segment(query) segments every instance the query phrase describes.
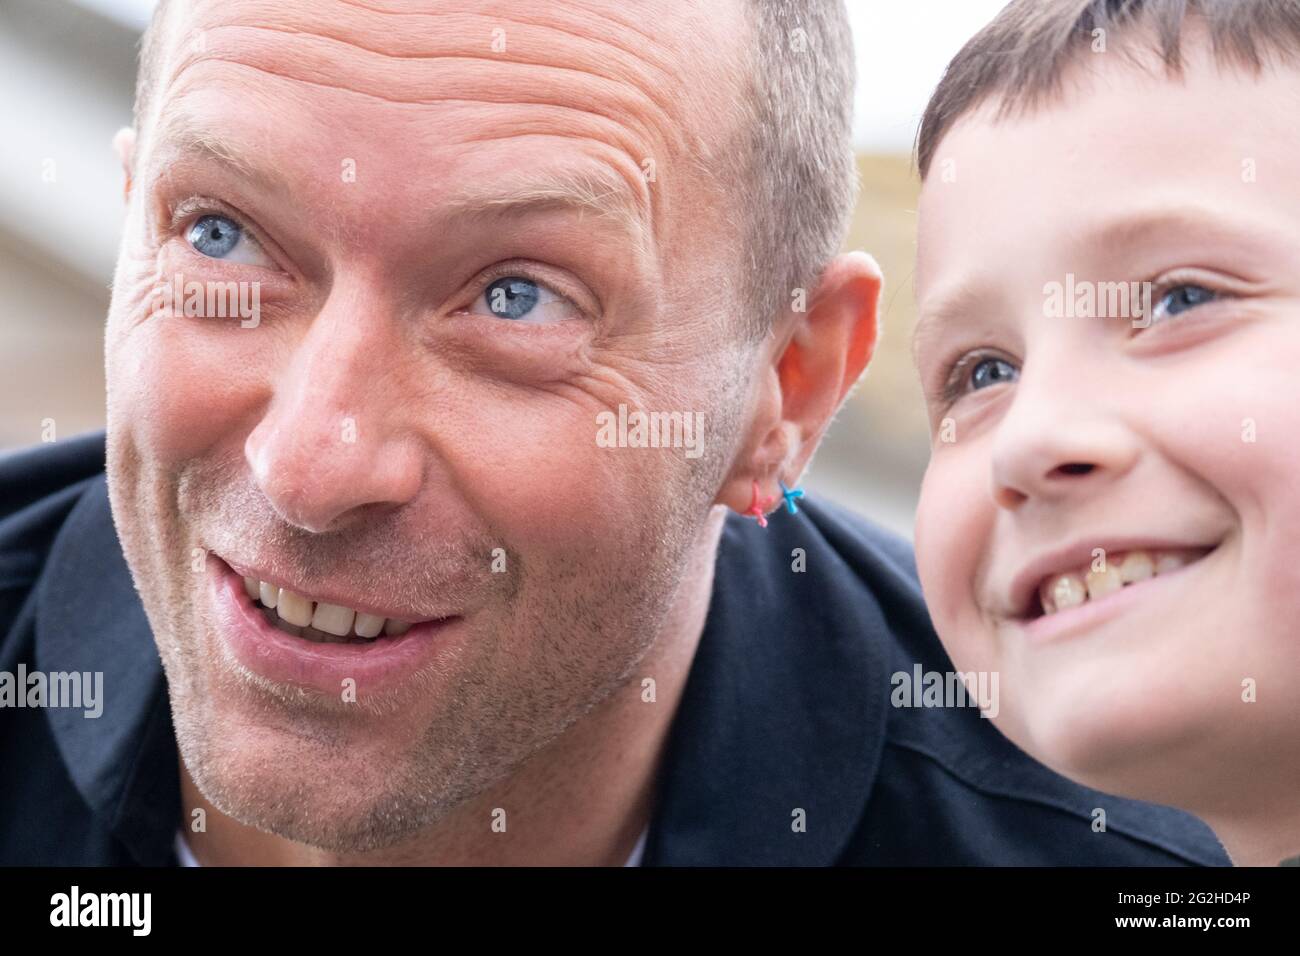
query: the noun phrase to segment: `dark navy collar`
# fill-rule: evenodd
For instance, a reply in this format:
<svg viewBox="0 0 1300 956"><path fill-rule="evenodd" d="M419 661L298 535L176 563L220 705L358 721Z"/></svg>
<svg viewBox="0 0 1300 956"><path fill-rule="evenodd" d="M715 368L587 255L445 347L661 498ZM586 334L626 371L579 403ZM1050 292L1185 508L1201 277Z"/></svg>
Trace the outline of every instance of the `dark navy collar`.
<svg viewBox="0 0 1300 956"><path fill-rule="evenodd" d="M886 736L888 668L888 626L874 598L820 531L824 515L816 502L801 502L799 515L774 514L765 530L749 519L729 513L720 544L709 615L669 740L658 805L645 856L646 865L830 865L840 859L861 820L878 772Z"/></svg>
<svg viewBox="0 0 1300 956"><path fill-rule="evenodd" d="M887 625L879 608L817 528L817 505L804 502L799 516L774 515L766 532L749 520L730 514L723 532L708 618L665 751L643 865L833 864L841 856L862 816L877 772L886 733ZM159 865L173 862L173 837L180 820L178 758L162 664L113 524L103 475L91 481L54 541L37 589L36 662L45 671L103 671L105 702L101 718L90 720L71 710L49 710L55 738L73 782L88 804L141 863ZM802 549L808 572L792 571L793 549Z"/></svg>
<svg viewBox="0 0 1300 956"><path fill-rule="evenodd" d="M103 672L104 707L100 718L87 719L77 710L52 708L48 711L53 733L70 777L90 808L143 865L164 865L172 861L172 837L180 821L178 761L165 679L151 630L133 583L112 522L105 480L102 475L90 482L53 543L37 589L35 660L43 671Z"/></svg>

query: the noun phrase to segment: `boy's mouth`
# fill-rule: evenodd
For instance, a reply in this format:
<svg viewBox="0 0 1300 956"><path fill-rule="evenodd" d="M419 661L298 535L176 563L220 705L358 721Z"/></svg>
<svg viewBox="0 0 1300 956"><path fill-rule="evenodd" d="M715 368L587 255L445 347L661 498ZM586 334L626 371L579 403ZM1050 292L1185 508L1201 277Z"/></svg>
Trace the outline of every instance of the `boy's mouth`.
<svg viewBox="0 0 1300 956"><path fill-rule="evenodd" d="M1177 547L1169 546L1105 551L1100 560L1089 557L1085 560L1069 559L1048 562L1052 567L1047 572L1043 571L1044 562L1035 562L1016 576L1012 591L1013 606L1019 610L1018 617L1027 620L1050 616L1101 600L1125 588L1135 586L1151 579L1178 571L1202 559L1213 549L1209 547Z"/></svg>

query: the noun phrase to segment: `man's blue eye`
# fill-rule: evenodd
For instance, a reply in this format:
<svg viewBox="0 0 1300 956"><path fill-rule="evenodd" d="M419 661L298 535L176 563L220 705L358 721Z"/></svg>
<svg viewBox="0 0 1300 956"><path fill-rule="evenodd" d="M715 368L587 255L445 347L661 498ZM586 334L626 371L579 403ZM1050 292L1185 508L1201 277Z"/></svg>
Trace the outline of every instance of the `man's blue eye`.
<svg viewBox="0 0 1300 956"><path fill-rule="evenodd" d="M242 231L238 224L227 217L219 215L205 215L196 221L191 227L188 233L188 240L195 249L206 256L219 259L226 257L238 244L242 235Z"/></svg>
<svg viewBox="0 0 1300 956"><path fill-rule="evenodd" d="M976 390L1013 381L1018 374L1015 366L1003 359L990 357L981 360L972 368L970 378L970 390Z"/></svg>
<svg viewBox="0 0 1300 956"><path fill-rule="evenodd" d="M1212 290L1197 285L1185 284L1174 287L1164 294L1154 307L1154 318L1175 316L1218 298L1218 294Z"/></svg>
<svg viewBox="0 0 1300 956"><path fill-rule="evenodd" d="M521 275L506 275L492 281L475 298L468 311L472 314L506 320L513 323L533 325L554 324L582 317L582 313L569 298L552 290L549 286Z"/></svg>
<svg viewBox="0 0 1300 956"><path fill-rule="evenodd" d="M502 318L517 320L523 318L536 307L541 296L541 289L537 284L523 277L507 276L492 282L484 291L488 307L492 314Z"/></svg>

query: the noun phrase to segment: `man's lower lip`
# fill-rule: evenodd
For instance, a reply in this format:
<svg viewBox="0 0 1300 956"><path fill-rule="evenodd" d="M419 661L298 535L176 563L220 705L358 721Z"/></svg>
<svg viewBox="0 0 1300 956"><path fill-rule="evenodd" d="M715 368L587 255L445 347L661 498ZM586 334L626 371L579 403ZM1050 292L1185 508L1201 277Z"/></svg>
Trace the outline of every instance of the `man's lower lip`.
<svg viewBox="0 0 1300 956"><path fill-rule="evenodd" d="M367 692L378 692L396 687L444 653L460 619L455 617L415 624L406 633L362 644L340 643L316 643L290 634L272 625L245 592L242 579L216 555L209 555L208 573L218 635L240 665L274 683L290 684L334 695L354 688L358 699Z"/></svg>
<svg viewBox="0 0 1300 956"><path fill-rule="evenodd" d="M1169 587L1177 586L1191 570L1201 567L1214 553L1213 549L1195 561L1175 571L1164 573L1124 587L1096 601L1090 600L1076 607L1031 619L1012 623L1031 643L1052 642L1066 637L1094 631L1102 625L1154 598L1158 598Z"/></svg>

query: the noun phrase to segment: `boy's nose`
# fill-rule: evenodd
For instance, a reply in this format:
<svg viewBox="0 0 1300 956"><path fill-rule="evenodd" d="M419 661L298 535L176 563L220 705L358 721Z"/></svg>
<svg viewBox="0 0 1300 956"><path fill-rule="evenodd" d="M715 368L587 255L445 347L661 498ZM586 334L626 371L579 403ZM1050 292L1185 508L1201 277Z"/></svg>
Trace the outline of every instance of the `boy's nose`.
<svg viewBox="0 0 1300 956"><path fill-rule="evenodd" d="M311 532L331 531L376 508L399 506L415 497L422 482L422 461L414 434L404 428L405 418L395 359L402 352L392 323L369 321L357 313L358 300L342 301L337 289L276 373L266 413L245 440L245 455L255 480L282 519Z"/></svg>
<svg viewBox="0 0 1300 956"><path fill-rule="evenodd" d="M998 425L992 453L992 481L994 501L1002 508L1013 511L1033 499L1052 501L1072 496L1099 493L1133 468L1140 455L1140 441L1120 415L1120 409L1085 388L1071 388L1058 377L1054 380L1042 377L1035 383L1023 377L1017 385L1012 405Z"/></svg>

